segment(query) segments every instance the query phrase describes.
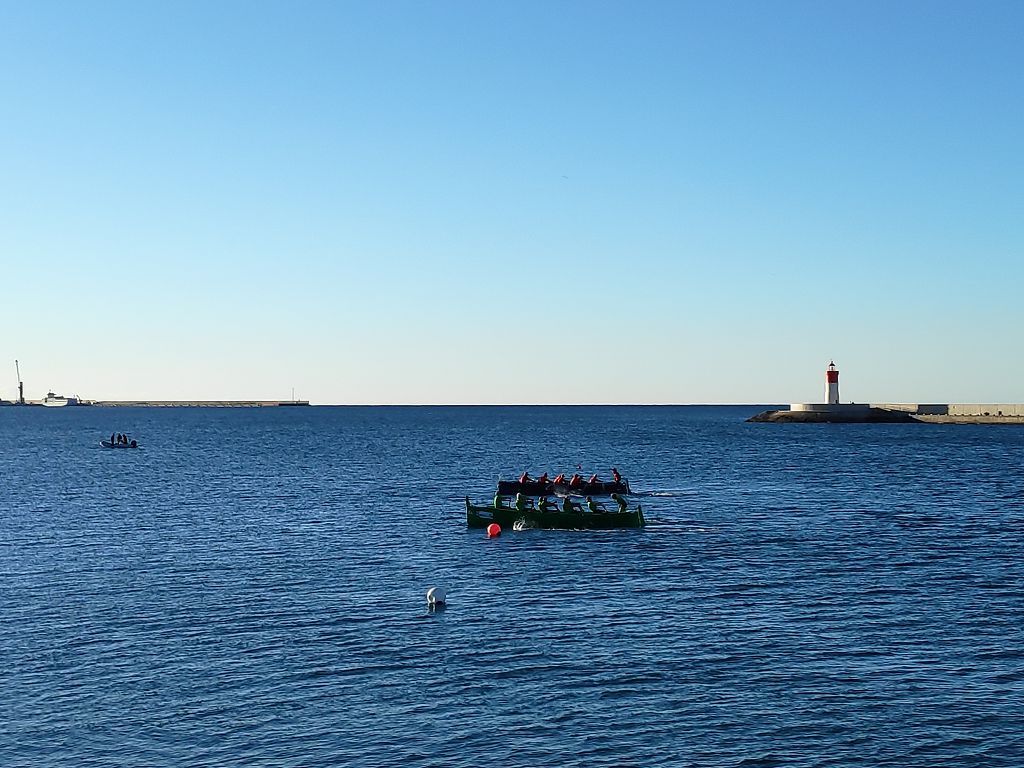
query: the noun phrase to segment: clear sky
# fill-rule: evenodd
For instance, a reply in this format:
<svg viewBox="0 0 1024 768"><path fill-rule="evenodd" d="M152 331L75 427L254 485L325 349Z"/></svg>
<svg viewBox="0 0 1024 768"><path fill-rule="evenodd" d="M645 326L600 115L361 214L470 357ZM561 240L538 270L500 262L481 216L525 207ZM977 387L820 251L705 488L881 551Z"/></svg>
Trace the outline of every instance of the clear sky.
<svg viewBox="0 0 1024 768"><path fill-rule="evenodd" d="M0 398L16 395L15 358L20 359L28 398L55 391L90 398L290 398L326 403L770 403L821 399L824 367L834 357L842 372L843 401L1024 402L1024 2L226 2L190 2L1 2L0 11Z"/></svg>

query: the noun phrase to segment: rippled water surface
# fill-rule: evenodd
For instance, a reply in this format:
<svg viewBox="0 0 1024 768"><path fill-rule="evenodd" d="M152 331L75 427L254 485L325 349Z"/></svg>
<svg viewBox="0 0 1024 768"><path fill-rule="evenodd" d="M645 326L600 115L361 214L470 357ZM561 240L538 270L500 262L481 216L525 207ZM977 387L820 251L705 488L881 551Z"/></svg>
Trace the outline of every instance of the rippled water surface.
<svg viewBox="0 0 1024 768"><path fill-rule="evenodd" d="M1017 766L1024 765L1024 428L930 425L780 425L743 423L759 408L554 408L0 409L0 765L7 766ZM639 532L508 532L493 541L466 527L462 498L489 499L498 475L574 469L579 462L587 473L617 466L640 493L650 526ZM126 430L145 445L139 452L101 449L99 439ZM449 589L448 609L429 614L423 595L434 584Z"/></svg>

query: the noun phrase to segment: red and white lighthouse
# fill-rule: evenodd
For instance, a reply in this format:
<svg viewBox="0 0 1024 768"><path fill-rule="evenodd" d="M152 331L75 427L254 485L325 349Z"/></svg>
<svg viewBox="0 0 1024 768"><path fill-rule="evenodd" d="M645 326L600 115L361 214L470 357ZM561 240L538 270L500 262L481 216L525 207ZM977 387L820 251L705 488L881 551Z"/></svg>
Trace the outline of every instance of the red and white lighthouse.
<svg viewBox="0 0 1024 768"><path fill-rule="evenodd" d="M826 396L825 401L829 404L839 404L839 372L835 365L834 361L831 361L826 371Z"/></svg>

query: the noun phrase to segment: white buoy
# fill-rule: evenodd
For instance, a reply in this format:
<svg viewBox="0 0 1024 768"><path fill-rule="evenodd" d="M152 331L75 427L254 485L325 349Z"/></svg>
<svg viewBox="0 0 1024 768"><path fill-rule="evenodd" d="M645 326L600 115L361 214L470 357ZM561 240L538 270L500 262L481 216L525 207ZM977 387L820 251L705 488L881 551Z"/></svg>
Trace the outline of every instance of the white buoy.
<svg viewBox="0 0 1024 768"><path fill-rule="evenodd" d="M427 604L432 606L445 604L446 596L446 592L443 588L437 587L431 587L426 594Z"/></svg>

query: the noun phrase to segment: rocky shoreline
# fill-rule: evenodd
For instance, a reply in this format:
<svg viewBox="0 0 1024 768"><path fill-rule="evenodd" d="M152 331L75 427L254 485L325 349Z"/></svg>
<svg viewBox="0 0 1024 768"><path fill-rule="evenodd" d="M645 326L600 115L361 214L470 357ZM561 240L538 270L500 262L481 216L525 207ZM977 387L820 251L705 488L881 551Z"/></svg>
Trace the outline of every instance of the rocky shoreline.
<svg viewBox="0 0 1024 768"><path fill-rule="evenodd" d="M849 413L818 411L769 410L748 418L747 422L784 423L920 423L920 421L905 411L897 411L878 408L868 408L856 413Z"/></svg>

